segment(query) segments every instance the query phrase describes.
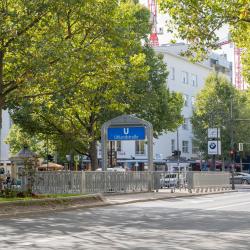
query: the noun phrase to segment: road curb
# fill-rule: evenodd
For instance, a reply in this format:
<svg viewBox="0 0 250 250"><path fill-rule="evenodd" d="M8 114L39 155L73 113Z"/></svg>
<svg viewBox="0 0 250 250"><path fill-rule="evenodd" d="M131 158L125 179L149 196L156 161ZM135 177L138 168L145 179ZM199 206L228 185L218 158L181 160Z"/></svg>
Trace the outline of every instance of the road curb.
<svg viewBox="0 0 250 250"><path fill-rule="evenodd" d="M106 202L106 201L102 195L98 193L98 194L87 195L79 196L72 196L59 198L55 198L37 199L25 201L21 200L22 201L0 203L0 218L5 218L21 216L39 214L50 212L63 211L84 207L91 207L100 205ZM19 206L22 210L26 209L29 211L18 211ZM81 202L86 204L81 204L76 204L76 202ZM5 211L1 213L1 209L5 209ZM8 209L11 211L8 214ZM36 208L37 205L40 208Z"/></svg>
<svg viewBox="0 0 250 250"><path fill-rule="evenodd" d="M74 210L78 209L91 208L97 207L112 206L127 204L137 203L142 202L147 202L159 200L164 200L180 198L187 198L191 197L208 195L221 194L235 192L239 192L236 190L232 190L228 191L209 193L195 193L183 194L177 195L179 194L169 196L161 197L154 197L142 199L138 199L126 201L111 202L106 199L108 195L103 196L102 194L96 194L92 196L91 195L88 197L95 197L97 196L101 199L97 202L89 203L90 204L76 205L77 206L71 205L67 207L53 208L39 210L34 210L22 212L17 212L19 211L12 213L0 214L0 219L7 218L25 217L28 216L39 216L43 214L49 214L59 212ZM59 199L61 198L57 198L55 199Z"/></svg>
<svg viewBox="0 0 250 250"><path fill-rule="evenodd" d="M186 198L198 196L212 195L215 194L221 194L234 192L238 192L237 190L233 191L232 189L231 191L227 191L212 193L202 193L188 194L174 195L166 197L146 198L148 199L137 199L129 201L115 202L111 202L110 205L119 205L135 203L142 202L148 202L156 200L164 200L178 198Z"/></svg>

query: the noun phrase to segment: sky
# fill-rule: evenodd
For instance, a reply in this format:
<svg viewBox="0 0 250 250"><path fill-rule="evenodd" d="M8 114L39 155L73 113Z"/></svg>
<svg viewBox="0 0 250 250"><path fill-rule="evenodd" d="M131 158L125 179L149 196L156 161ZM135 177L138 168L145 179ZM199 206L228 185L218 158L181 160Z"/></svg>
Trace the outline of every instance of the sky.
<svg viewBox="0 0 250 250"><path fill-rule="evenodd" d="M161 14L158 10L157 17L158 22L157 25L157 29L160 30L160 29L163 30L163 34L162 35L158 34L158 37L160 45L170 43L173 38L174 38L172 34L166 32L167 28L166 27L166 21L168 17L168 15L166 14ZM227 54L228 60L232 62L233 62L233 49L232 45L228 44L229 45L223 45L220 50L216 51L217 53L222 54ZM219 30L218 31L217 33L220 39L220 41L224 41L228 39L228 36L229 30L228 26L225 26ZM148 0L140 0L140 3L143 4L148 7ZM176 42L184 42L180 40Z"/></svg>

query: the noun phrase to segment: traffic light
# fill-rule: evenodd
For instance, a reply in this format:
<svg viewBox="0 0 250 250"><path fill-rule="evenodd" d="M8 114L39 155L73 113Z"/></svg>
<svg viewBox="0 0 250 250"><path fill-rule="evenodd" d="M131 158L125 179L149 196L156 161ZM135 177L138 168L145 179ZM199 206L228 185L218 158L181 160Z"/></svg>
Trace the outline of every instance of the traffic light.
<svg viewBox="0 0 250 250"><path fill-rule="evenodd" d="M231 158L231 160L235 160L236 152L236 151L237 150L231 149L229 153Z"/></svg>
<svg viewBox="0 0 250 250"><path fill-rule="evenodd" d="M181 151L179 150L175 150L172 152L172 156L180 156L181 155Z"/></svg>

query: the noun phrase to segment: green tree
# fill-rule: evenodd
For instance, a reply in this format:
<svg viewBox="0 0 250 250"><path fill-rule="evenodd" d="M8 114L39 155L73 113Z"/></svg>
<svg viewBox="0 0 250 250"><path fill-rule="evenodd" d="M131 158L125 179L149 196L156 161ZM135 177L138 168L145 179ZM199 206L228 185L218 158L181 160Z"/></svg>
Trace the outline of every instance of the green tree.
<svg viewBox="0 0 250 250"><path fill-rule="evenodd" d="M43 72L38 72L36 76L40 79L42 84L34 84L34 78L29 78L29 83L33 83L34 87L30 89L26 89L28 98L18 98L9 106L12 110L12 116L15 122L21 126L23 130L31 134L41 133L48 135L51 140L62 144L78 153L90 155L93 169L97 168L97 159L96 144L100 137L100 128L103 122L123 113L134 114L151 121L155 128L155 135L167 130L171 130L180 124L182 119L180 113L182 102L181 96L175 93L170 93L166 88L167 70L161 59L155 55L152 49L141 45L141 41L146 39L150 31L148 10L144 7L131 1L123 1L114 5L114 1L98 1L93 6L82 8L79 1L65 1L69 5L60 7L60 22L68 29L58 29L64 36L71 37L60 43L59 52L50 43L46 44L49 52L58 56L63 50L65 55L61 58L55 59L56 63L51 59L52 65L49 69L45 67ZM72 25L68 25L68 14L70 9L70 21ZM89 26L86 23L86 16L91 19ZM44 49L37 47L36 52L40 49L42 54ZM58 35L51 40L57 42ZM85 27L92 28L87 32ZM75 32L71 30L73 24ZM102 25L105 18L106 22Z"/></svg>
<svg viewBox="0 0 250 250"><path fill-rule="evenodd" d="M238 0L234 1L230 0L215 0L217 1L209 0L206 1L202 0L184 0L180 1L170 0L160 0L160 9L171 17L168 23L169 31L175 33L176 37L187 41L190 45L187 55L194 56L199 60L204 58L204 57L209 50L219 48L219 39L217 30L226 25L229 25L232 40L239 48L243 48L242 56L244 67L244 73L247 81L250 80L249 68L250 62L250 5L249 0Z"/></svg>
<svg viewBox="0 0 250 250"><path fill-rule="evenodd" d="M46 157L47 151L46 139L44 139L44 135L37 135L35 136L28 133L22 130L18 125L14 124L11 128L5 142L10 145L10 153L13 155L17 154L22 148L27 146L29 148L34 152L35 152L41 157ZM53 151L54 153L54 148Z"/></svg>
<svg viewBox="0 0 250 250"><path fill-rule="evenodd" d="M130 43L129 36L133 41L145 38L140 35L145 33L146 28L148 31L147 23L142 22L146 19L141 18L142 23L137 23L136 32L131 27L135 19L141 15L147 16L150 14L138 4L136 8L129 9L132 5L132 1L127 1L121 4L124 11L117 11L120 7L119 1L107 0L99 0L95 1L89 0L64 0L60 1L50 0L39 0L35 1L19 0L3 0L0 5L0 111L9 106L15 101L25 98L41 98L45 95L62 94L74 91L76 86L85 78L90 78L98 74L98 68L104 73L107 63L113 62L113 73L123 65L123 61L115 61L114 51L112 48L116 46L126 46L132 49L139 43ZM128 36L122 40L120 29L129 29L133 32L125 34ZM137 12L131 20L126 19L126 12ZM127 56L117 49L116 54L120 52L120 56ZM138 31L140 26L141 32ZM128 16L132 17L129 13Z"/></svg>
<svg viewBox="0 0 250 250"><path fill-rule="evenodd" d="M237 125L237 129L235 132L237 136L237 140L236 143L243 143L243 147L244 149L242 153L241 151L241 155L243 158L248 156L249 158L250 152L249 136L250 126L250 119L249 121L250 115L250 97L249 90L245 92L241 92L241 93L243 100L240 104L240 117L239 115L240 120L236 121ZM238 149L238 144L237 147Z"/></svg>
<svg viewBox="0 0 250 250"><path fill-rule="evenodd" d="M235 143L238 143L249 134L249 130L247 126L236 120L241 118L243 113L242 107L248 103L245 93L242 93L235 89L226 77L213 73L206 79L205 86L198 95L195 103L195 107L192 118L193 129L196 144L201 152L203 152L205 158L208 158L207 151L207 129L217 127L221 129L221 135L222 155L225 159L229 157L229 152L232 147L236 148Z"/></svg>
<svg viewBox="0 0 250 250"><path fill-rule="evenodd" d="M151 68L146 75L150 74L146 79L139 77L139 79L135 79L134 74L140 75L133 66L132 79L126 71L124 76L126 80L125 86L120 86L115 83L107 85L106 81L97 86L89 84L87 89L84 83L84 91L79 91L62 96L54 96L48 97L40 102L37 99L33 101L26 101L13 110L12 119L29 133L40 133L47 134L51 141L57 142L76 153L88 155L91 158L93 171L97 166L97 159L96 144L100 139L101 125L106 121L116 116L124 113L136 115L153 123L155 137L165 131L175 129L182 121L181 110L183 102L181 95L176 93L170 93L166 86L166 81L167 73L166 66L160 57L156 55L152 49L148 47L144 49L146 59L143 63ZM95 83L99 81L95 78L92 79Z"/></svg>
<svg viewBox="0 0 250 250"><path fill-rule="evenodd" d="M93 102L99 99L98 94L102 93L106 98L116 96L118 90L125 89L126 76L131 81L138 79L146 79L148 68L144 64L145 59L141 47L141 40L145 40L150 29L148 23L149 13L147 9L131 0L126 1L100 0L94 1L88 0L38 1L28 1L24 0L2 2L1 22L0 73L0 109L7 107L11 108L19 106L21 102L39 106L49 113L46 117L48 120L53 112L65 115L65 120L59 120L67 129L72 122L68 118L72 112L80 113L83 118L82 123L90 122L91 126L94 122L89 111L94 109L97 114L98 110ZM108 101L112 108L123 109L116 97ZM77 101L83 102L83 111L76 108ZM63 110L68 104L74 107L65 114Z"/></svg>
<svg viewBox="0 0 250 250"><path fill-rule="evenodd" d="M54 1L43 1L27 1L19 0L15 1L8 0L4 1L1 1L0 6L0 113L6 106L7 100L11 94L17 89L22 89L25 83L27 78L30 74L35 74L32 71L36 60L33 60L35 44L33 47L33 38L36 38L40 36L44 33L44 28L42 31L39 27L45 26L45 21L49 23L48 18L48 13L53 4ZM0 128L3 122L0 119Z"/></svg>

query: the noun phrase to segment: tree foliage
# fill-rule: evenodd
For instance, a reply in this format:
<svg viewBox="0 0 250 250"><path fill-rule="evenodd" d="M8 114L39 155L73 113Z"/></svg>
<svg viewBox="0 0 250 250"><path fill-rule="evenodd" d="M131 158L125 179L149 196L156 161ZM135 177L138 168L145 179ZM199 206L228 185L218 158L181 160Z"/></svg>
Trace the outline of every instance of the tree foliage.
<svg viewBox="0 0 250 250"><path fill-rule="evenodd" d="M6 0L1 2L0 11L0 104L0 110L18 99L39 97L56 93L62 95L70 91L74 91L79 82L103 74L113 76L119 81L119 74L123 71L124 59L128 60L133 53L133 49L139 46L141 40L149 30L147 19L149 13L140 5L133 5L133 1L126 1L121 4L117 1L109 0L99 0L95 1L87 0L64 0L60 1L48 0L29 1L23 0ZM115 49L115 47L126 47L131 49L131 53L126 55L123 50ZM126 34L120 30L127 30ZM119 54L120 60L116 60ZM135 27L135 20L138 21ZM134 60L136 64L136 54ZM107 68L107 64L112 65Z"/></svg>
<svg viewBox="0 0 250 250"><path fill-rule="evenodd" d="M60 149L60 145L65 145L65 148L74 152L90 156L92 161L96 155L91 155L96 146L96 142L100 140L101 127L104 122L114 117L125 113L132 114L152 122L154 129L155 137L163 132L175 129L182 121L181 110L183 101L181 95L176 93L170 93L166 86L166 79L167 73L166 66L160 58L155 54L151 48L145 48L145 54L146 58L145 65L150 66L150 70L146 73L150 75L146 80L140 79L136 81L126 81L125 86L111 85L107 89L106 81L97 88L93 83L86 88L62 97L58 96L49 96L38 101L38 99L26 101L26 100L16 107L12 109L12 117L15 123L20 124L24 130L31 134L41 133L47 135ZM109 92L112 93L110 97Z"/></svg>
<svg viewBox="0 0 250 250"><path fill-rule="evenodd" d="M15 155L16 154L22 149L26 147L30 148L32 151L37 153L41 157L46 157L47 150L46 147L47 147L46 142L46 138L42 135L41 134L36 136L30 134L22 130L18 125L14 124L11 128L5 142L10 145L10 151L11 155Z"/></svg>
<svg viewBox="0 0 250 250"><path fill-rule="evenodd" d="M221 132L222 156L228 159L230 149L237 148L236 144L240 142L245 142L247 137L249 134L249 126L245 123L236 120L242 118L244 113L246 114L246 107L243 112L242 107L249 106L249 102L245 93L240 92L234 88L228 79L221 75L218 75L214 73L209 76L206 80L205 85L201 92L198 95L196 100L195 107L192 118L193 130L195 137L195 141L199 149L203 153L205 157L208 157L207 152L207 128L220 128Z"/></svg>
<svg viewBox="0 0 250 250"><path fill-rule="evenodd" d="M23 88L19 99L20 90L12 92L12 97L16 97L14 102L9 103L14 121L21 126L23 130L31 134L41 133L48 135L50 139L79 153L89 155L92 161L93 169L96 168L96 143L100 138L100 128L103 122L123 113L134 114L151 121L155 127L155 134L159 134L165 130L171 130L180 124L182 119L180 113L183 99L178 94L169 92L166 87L166 80L167 74L166 67L160 58L156 56L151 48L142 46L141 41L146 39L150 30L149 21L149 13L147 9L133 1L105 1L84 1L80 0L70 1L65 0L55 16L55 30L47 30L48 34L44 34L44 46L34 48L34 53L42 56L46 65L41 64L37 65L36 74L32 74L27 82L27 88Z"/></svg>
<svg viewBox="0 0 250 250"><path fill-rule="evenodd" d="M190 48L187 54L190 55L194 55L198 60L203 59L208 50L219 48L219 38L216 32L222 27L229 24L232 41L240 48L243 48L242 56L245 70L244 72L248 82L250 77L249 68L250 62L249 58L250 44L250 5L249 0L234 0L236 1L228 0L184 0L180 1L170 0L160 0L160 9L171 17L168 23L169 31L174 32L176 36L181 39L186 40L190 43Z"/></svg>

